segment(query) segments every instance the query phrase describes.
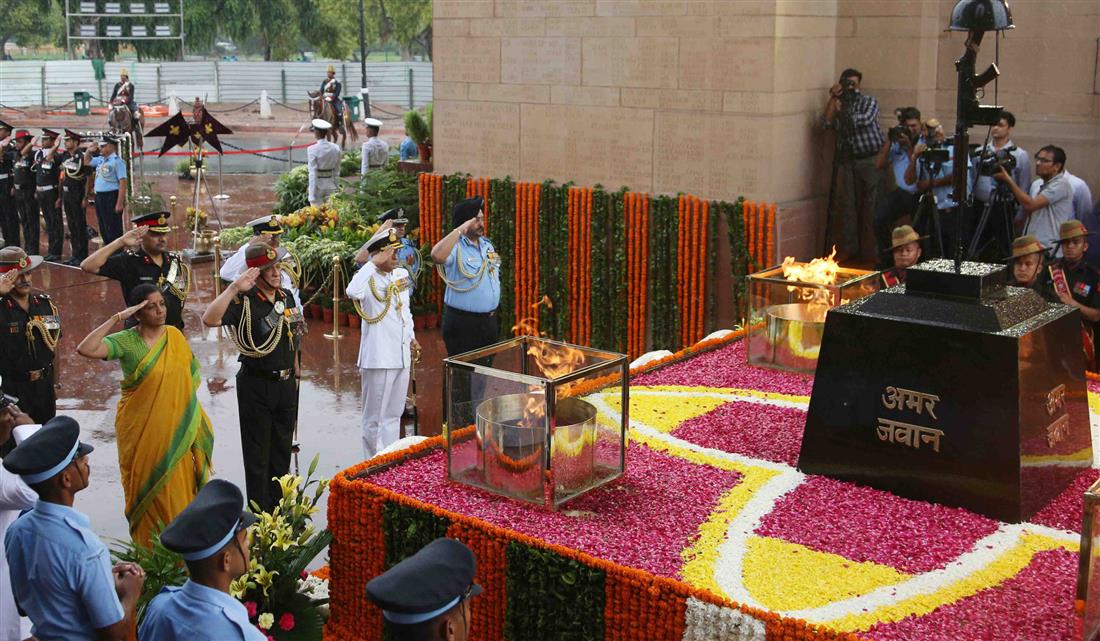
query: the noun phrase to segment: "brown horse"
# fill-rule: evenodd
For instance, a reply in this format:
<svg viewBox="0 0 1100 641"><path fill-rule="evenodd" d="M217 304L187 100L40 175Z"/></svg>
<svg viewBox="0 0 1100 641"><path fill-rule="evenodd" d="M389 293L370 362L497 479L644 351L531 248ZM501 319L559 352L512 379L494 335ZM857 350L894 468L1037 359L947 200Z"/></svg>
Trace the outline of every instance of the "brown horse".
<svg viewBox="0 0 1100 641"><path fill-rule="evenodd" d="M140 109L136 114L132 114L126 103L124 98L116 98L111 104L108 110L107 124L110 131L117 134L132 133L135 149L143 149L143 138L141 116Z"/></svg>
<svg viewBox="0 0 1100 641"><path fill-rule="evenodd" d="M349 134L353 142L357 141L358 135L347 108L344 109L342 120L337 117L335 107L329 99L322 96L319 91L313 90L308 92L309 98L309 111L311 120L317 118L329 122L332 126L325 137L335 143L339 135L339 144L343 150L345 143Z"/></svg>

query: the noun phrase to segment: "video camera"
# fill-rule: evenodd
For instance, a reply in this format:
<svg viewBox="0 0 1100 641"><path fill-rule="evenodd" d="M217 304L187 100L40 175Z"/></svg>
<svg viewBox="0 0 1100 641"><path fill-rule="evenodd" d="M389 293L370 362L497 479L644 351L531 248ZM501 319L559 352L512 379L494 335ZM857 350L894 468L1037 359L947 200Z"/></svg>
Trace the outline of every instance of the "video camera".
<svg viewBox="0 0 1100 641"><path fill-rule="evenodd" d="M973 154L979 175L986 176L993 176L1003 167L1007 173L1012 173L1017 166L1017 160L1013 154L1018 148L1014 145L995 151L986 147Z"/></svg>
<svg viewBox="0 0 1100 641"><path fill-rule="evenodd" d="M912 133L908 126L906 125L906 121L913 119L919 119L921 114L912 107L898 108L893 111L899 123L887 131L889 141L892 143L906 141L910 146L916 143L918 136Z"/></svg>

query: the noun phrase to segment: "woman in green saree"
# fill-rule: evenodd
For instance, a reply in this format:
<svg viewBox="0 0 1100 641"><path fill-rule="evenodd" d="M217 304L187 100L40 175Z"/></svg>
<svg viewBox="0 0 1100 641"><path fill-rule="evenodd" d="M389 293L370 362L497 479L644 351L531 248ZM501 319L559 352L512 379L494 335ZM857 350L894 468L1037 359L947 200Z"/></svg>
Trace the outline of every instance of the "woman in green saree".
<svg viewBox="0 0 1100 641"><path fill-rule="evenodd" d="M121 475L126 501L126 515L133 540L139 544L148 545L154 532L168 523L190 503L210 474L213 434L209 419L199 404L195 393L199 383L198 363L179 329L165 325L166 309L162 293L153 284L141 284L132 290L129 302L132 306L114 315L85 338L76 349L85 357L120 361L124 375L115 425ZM132 316L137 320L137 326L115 333L109 333L117 324Z"/></svg>

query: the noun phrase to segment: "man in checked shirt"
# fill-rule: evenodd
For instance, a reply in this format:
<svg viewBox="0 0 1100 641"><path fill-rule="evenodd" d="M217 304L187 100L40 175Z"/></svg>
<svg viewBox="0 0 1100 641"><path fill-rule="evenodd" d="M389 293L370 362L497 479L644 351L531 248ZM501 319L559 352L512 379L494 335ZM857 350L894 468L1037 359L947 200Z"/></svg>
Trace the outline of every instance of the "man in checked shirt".
<svg viewBox="0 0 1100 641"><path fill-rule="evenodd" d="M875 158L886 143L878 123L879 107L876 98L860 91L862 75L858 70L849 68L842 72L839 82L831 87L826 104L823 121L826 128L835 129L839 138L837 146L838 153L834 161L837 165L834 212L826 233L828 238L839 246L837 259L877 257L877 246L871 234L879 173L883 163Z"/></svg>

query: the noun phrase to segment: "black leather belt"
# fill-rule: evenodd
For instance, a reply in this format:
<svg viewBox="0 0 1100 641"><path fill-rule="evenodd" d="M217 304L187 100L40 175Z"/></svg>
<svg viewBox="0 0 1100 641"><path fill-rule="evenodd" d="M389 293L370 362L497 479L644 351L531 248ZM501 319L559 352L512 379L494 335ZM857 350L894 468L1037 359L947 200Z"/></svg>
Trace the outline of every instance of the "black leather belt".
<svg viewBox="0 0 1100 641"><path fill-rule="evenodd" d="M271 381L278 382L289 380L293 376L294 372L293 368L281 370L272 370L250 367L252 366L242 365L242 372L247 375Z"/></svg>
<svg viewBox="0 0 1100 641"><path fill-rule="evenodd" d="M44 368L36 370L30 370L25 373L28 381L34 382L48 377L52 372L52 364Z"/></svg>
<svg viewBox="0 0 1100 641"><path fill-rule="evenodd" d="M452 313L459 316L491 318L496 316L498 310L494 310L489 312L474 312L458 309L448 305L445 308L446 313Z"/></svg>

